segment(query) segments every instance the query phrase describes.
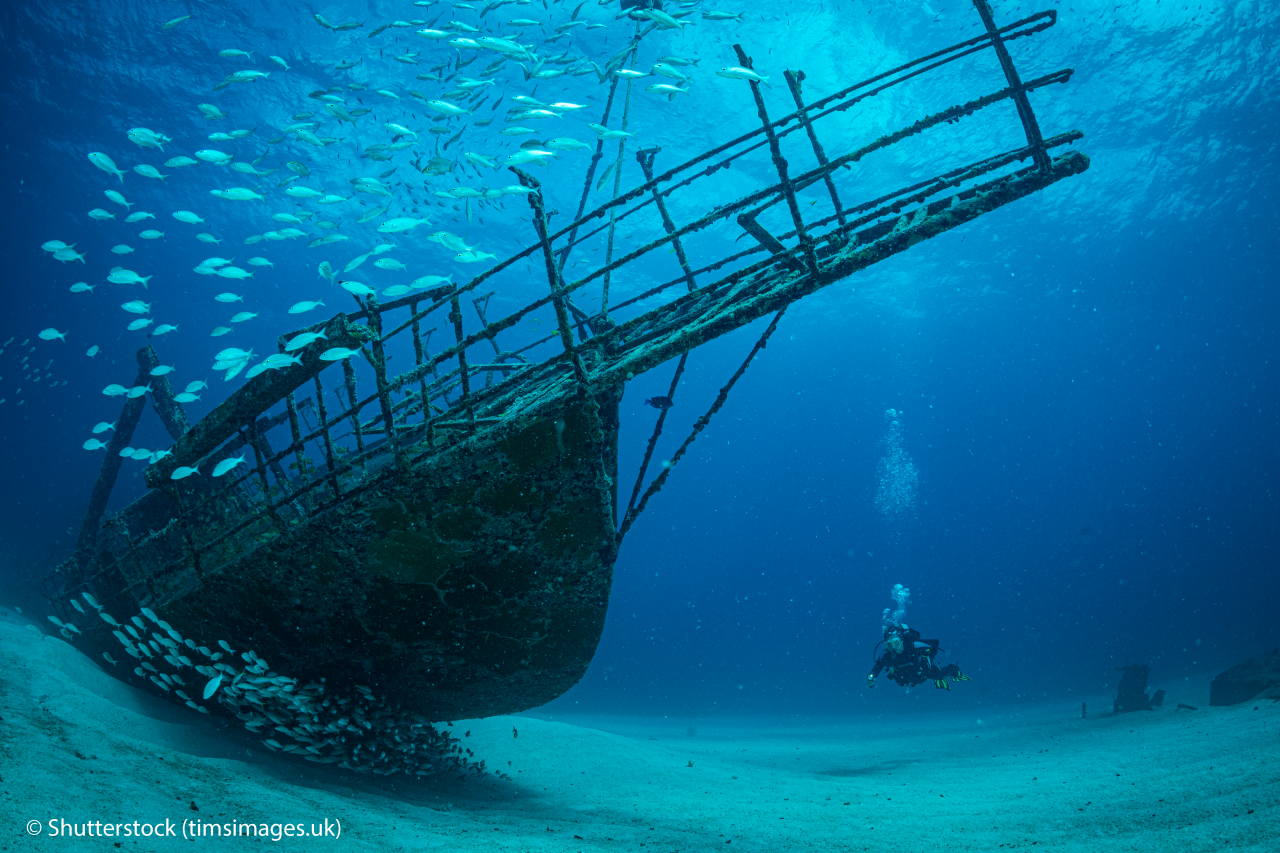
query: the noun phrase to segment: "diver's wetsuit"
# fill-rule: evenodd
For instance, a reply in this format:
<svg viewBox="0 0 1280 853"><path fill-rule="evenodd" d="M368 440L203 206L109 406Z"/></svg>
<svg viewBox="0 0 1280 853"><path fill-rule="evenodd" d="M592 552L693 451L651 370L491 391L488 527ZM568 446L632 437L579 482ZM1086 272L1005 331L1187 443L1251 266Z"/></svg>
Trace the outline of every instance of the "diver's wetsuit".
<svg viewBox="0 0 1280 853"><path fill-rule="evenodd" d="M887 668L889 678L900 686L916 685L929 681L937 683L946 678L961 676L959 666L953 663L940 668L934 659L939 651L939 640L922 640L916 629L909 629L902 635L904 652L895 655L888 647L876 661L871 674L874 678Z"/></svg>

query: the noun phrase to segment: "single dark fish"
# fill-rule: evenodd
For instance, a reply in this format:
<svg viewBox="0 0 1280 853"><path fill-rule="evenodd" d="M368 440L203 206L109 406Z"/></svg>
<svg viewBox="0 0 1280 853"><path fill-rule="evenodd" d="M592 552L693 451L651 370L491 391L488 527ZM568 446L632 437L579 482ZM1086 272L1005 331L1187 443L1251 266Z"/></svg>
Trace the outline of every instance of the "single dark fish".
<svg viewBox="0 0 1280 853"><path fill-rule="evenodd" d="M656 396L643 400L644 404L648 405L660 410L665 410L670 408L675 404L671 398L664 396Z"/></svg>
<svg viewBox="0 0 1280 853"><path fill-rule="evenodd" d="M465 126L456 134L452 137L442 146L441 150L447 150L447 148L461 137L465 131L466 127Z"/></svg>

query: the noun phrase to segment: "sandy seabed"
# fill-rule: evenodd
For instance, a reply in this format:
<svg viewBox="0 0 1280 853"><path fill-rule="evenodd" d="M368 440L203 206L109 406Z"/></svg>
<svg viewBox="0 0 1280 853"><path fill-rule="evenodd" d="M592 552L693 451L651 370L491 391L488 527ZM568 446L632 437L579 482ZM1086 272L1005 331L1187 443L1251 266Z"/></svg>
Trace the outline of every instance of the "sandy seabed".
<svg viewBox="0 0 1280 853"><path fill-rule="evenodd" d="M284 849L378 851L893 851L1044 849L1062 851L1280 851L1280 704L1265 700L1227 708L1208 708L1206 683L1173 689L1160 711L1081 719L1077 708L1033 704L980 723L970 713L808 723L791 720L703 720L694 734L675 721L584 716L565 722L513 716L455 723L454 732L486 764L512 776L422 783L349 774L269 752L250 734L123 684L61 639L36 635L22 617L0 608L0 850ZM269 835L287 822L332 835L316 837L182 839L184 821L267 824ZM53 837L62 820L81 829L89 823L171 826L176 837ZM1105 697L1089 697L1092 709L1106 707ZM1176 710L1178 702L1200 706L1198 711Z"/></svg>

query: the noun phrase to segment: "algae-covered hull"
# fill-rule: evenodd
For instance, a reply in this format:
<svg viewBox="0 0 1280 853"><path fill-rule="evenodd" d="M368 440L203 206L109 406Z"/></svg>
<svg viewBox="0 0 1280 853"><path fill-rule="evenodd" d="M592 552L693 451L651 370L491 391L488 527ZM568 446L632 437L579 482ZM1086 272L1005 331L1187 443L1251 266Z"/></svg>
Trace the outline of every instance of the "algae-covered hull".
<svg viewBox="0 0 1280 853"><path fill-rule="evenodd" d="M563 408L516 422L477 441L461 443L401 473L391 465L369 486L338 505L292 526L248 554L205 575L195 568L154 577L131 551L98 558L113 561L107 576L126 580L138 607L150 605L182 635L211 646L224 639L235 649L250 649L280 672L343 692L357 683L432 720L493 715L526 709L553 699L578 681L590 662L603 627L612 576L617 419L617 394L604 394L598 404L572 400Z"/></svg>

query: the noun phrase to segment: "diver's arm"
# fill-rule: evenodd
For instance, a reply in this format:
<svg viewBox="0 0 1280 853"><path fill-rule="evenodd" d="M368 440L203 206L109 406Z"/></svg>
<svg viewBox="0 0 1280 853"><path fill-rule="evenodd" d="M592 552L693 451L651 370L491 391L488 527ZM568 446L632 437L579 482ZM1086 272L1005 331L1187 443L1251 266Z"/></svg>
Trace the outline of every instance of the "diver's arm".
<svg viewBox="0 0 1280 853"><path fill-rule="evenodd" d="M874 687L875 679L887 664L887 653L876 661L871 672L867 675L867 683L868 687Z"/></svg>

